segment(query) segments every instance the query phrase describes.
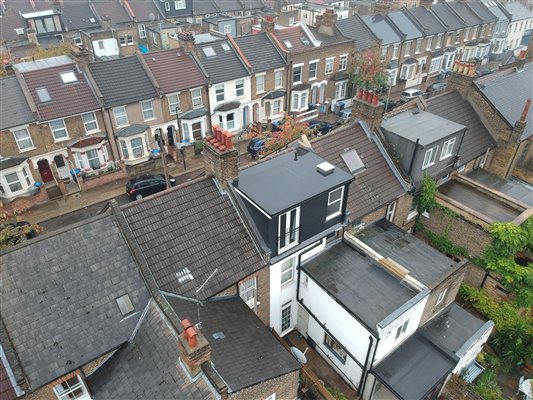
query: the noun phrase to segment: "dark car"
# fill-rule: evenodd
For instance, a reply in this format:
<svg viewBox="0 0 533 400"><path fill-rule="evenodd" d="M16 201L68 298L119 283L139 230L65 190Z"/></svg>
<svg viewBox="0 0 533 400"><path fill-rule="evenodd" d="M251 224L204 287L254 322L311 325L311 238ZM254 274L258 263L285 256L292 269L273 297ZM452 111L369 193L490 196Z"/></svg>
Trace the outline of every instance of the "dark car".
<svg viewBox="0 0 533 400"><path fill-rule="evenodd" d="M383 100L381 101L385 104L385 108L384 111L387 112L392 110L400 105L400 102L398 101L390 100L389 98L389 101Z"/></svg>
<svg viewBox="0 0 533 400"><path fill-rule="evenodd" d="M136 177L128 181L126 185L126 191L131 200L139 200L147 196L163 191L167 188L164 176L159 174L155 174L153 175L144 175ZM169 179L171 186L174 186L175 182L175 178L171 177Z"/></svg>
<svg viewBox="0 0 533 400"><path fill-rule="evenodd" d="M482 66L484 67L480 67L476 70L476 74L478 78L479 77L487 75L493 72L490 67Z"/></svg>
<svg viewBox="0 0 533 400"><path fill-rule="evenodd" d="M260 154L266 150L265 140L258 138L252 138L248 144L247 149L248 153L254 158L255 158Z"/></svg>
<svg viewBox="0 0 533 400"><path fill-rule="evenodd" d="M315 131L318 137L319 136L324 135L330 132L334 127L333 125L324 121L316 120L310 120L308 123L308 128L311 130Z"/></svg>
<svg viewBox="0 0 533 400"><path fill-rule="evenodd" d="M434 83L427 87L426 92L432 92L442 90L447 88L447 82L434 82Z"/></svg>

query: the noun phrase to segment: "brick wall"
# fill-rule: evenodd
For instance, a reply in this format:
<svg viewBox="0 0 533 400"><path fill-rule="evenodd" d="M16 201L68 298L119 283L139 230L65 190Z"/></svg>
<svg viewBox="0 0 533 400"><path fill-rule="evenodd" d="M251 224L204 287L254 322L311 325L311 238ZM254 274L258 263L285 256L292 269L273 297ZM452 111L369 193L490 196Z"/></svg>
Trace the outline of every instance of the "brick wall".
<svg viewBox="0 0 533 400"><path fill-rule="evenodd" d="M118 180L122 179L126 179L128 177L123 170L119 169L119 170L112 172L99 175L92 177L81 182L82 190L86 190Z"/></svg>
<svg viewBox="0 0 533 400"><path fill-rule="evenodd" d="M299 371L295 371L288 374L267 381L262 383L242 390L230 395L228 398L232 400L246 400L255 399L262 400L267 398L275 393L276 397L276 400L293 400L297 399L297 395L299 382Z"/></svg>
<svg viewBox="0 0 533 400"><path fill-rule="evenodd" d="M222 187L225 187L228 179L236 178L238 175L238 152L235 148L221 152L206 141L203 152L205 167L208 173L212 174L217 180Z"/></svg>
<svg viewBox="0 0 533 400"><path fill-rule="evenodd" d="M416 217L408 221L407 219L412 206L413 198L411 194L406 193L397 200L396 210L394 218L393 223L405 230L411 229L416 219Z"/></svg>
<svg viewBox="0 0 533 400"><path fill-rule="evenodd" d="M474 264L468 264L464 279L464 283L477 288L483 287L484 289L491 299L499 302L504 301L509 299L506 291L499 281L498 275L493 273L487 274L487 271L483 268Z"/></svg>
<svg viewBox="0 0 533 400"><path fill-rule="evenodd" d="M49 198L45 188L41 187L37 194L33 196L29 197L20 197L11 202L12 203L0 205L0 207L8 213L17 212L29 209L33 206L41 204L47 202Z"/></svg>
<svg viewBox="0 0 533 400"><path fill-rule="evenodd" d="M179 91L180 107L180 114L193 109L192 102L192 98L191 93L189 89ZM161 99L161 104L163 119L165 122L172 121L176 121L176 114L170 114L169 104L167 95ZM201 90L204 107L207 107L207 96L206 87L202 85Z"/></svg>

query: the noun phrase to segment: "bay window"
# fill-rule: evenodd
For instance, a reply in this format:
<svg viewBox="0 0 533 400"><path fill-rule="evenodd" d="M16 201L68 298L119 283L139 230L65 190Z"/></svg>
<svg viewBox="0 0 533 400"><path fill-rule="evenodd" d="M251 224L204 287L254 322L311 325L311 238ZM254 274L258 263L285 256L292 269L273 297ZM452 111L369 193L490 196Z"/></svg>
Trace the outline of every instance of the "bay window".
<svg viewBox="0 0 533 400"><path fill-rule="evenodd" d="M345 82L340 82L335 84L335 93L334 98L337 99L343 99L346 97L347 81L343 81Z"/></svg>
<svg viewBox="0 0 533 400"><path fill-rule="evenodd" d="M435 57L437 58L433 58L430 64L429 74L430 73L431 73L439 71L441 68L442 61L442 57Z"/></svg>
<svg viewBox="0 0 533 400"><path fill-rule="evenodd" d="M416 70L416 64L404 64L401 69L400 75L400 79L404 80L408 80L413 79L415 70Z"/></svg>
<svg viewBox="0 0 533 400"><path fill-rule="evenodd" d="M304 91L300 92L293 92L291 107L291 111L302 111L307 110L308 106L308 91Z"/></svg>
<svg viewBox="0 0 533 400"><path fill-rule="evenodd" d="M143 142L142 138L132 138L130 141L133 157L137 158L142 156L144 152L144 149Z"/></svg>
<svg viewBox="0 0 533 400"><path fill-rule="evenodd" d="M0 181L1 197L10 197L22 194L32 188L33 188L34 180L30 173L27 161L23 161L22 163L0 171Z"/></svg>
<svg viewBox="0 0 533 400"><path fill-rule="evenodd" d="M272 110L273 117L281 114L282 104L282 100L274 100Z"/></svg>

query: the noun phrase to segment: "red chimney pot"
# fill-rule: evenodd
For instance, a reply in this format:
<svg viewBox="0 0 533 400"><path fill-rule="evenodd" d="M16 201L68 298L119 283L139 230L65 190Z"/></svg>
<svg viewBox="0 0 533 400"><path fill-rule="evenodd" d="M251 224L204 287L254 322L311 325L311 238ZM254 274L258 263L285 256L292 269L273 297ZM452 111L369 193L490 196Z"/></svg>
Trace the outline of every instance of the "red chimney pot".
<svg viewBox="0 0 533 400"><path fill-rule="evenodd" d="M522 114L520 118L520 121L525 122L529 111L529 109L531 105L531 99L528 99L524 107Z"/></svg>

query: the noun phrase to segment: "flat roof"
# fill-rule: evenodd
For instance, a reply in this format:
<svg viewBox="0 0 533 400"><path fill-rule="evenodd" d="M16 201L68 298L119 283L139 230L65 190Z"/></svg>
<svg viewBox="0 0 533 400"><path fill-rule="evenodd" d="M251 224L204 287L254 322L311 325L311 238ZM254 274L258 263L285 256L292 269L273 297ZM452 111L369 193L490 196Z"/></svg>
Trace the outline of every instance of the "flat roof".
<svg viewBox="0 0 533 400"><path fill-rule="evenodd" d="M492 174L483 169L476 169L467 174L468 177L483 185L500 192L516 200L524 203L533 208L533 185L523 181L508 180Z"/></svg>
<svg viewBox="0 0 533 400"><path fill-rule="evenodd" d="M497 222L509 222L515 219L521 212L492 197L470 186L468 186L456 180L451 180L438 188L440 193L476 211Z"/></svg>
<svg viewBox="0 0 533 400"><path fill-rule="evenodd" d="M388 257L401 265L409 271L411 275L427 287L432 288L438 285L440 282L458 269L462 263L454 261L430 246L420 239L397 227L389 221L383 219L373 224L367 226L356 234L357 238L385 257Z"/></svg>
<svg viewBox="0 0 533 400"><path fill-rule="evenodd" d="M401 283L401 282L379 266L369 257L364 256L345 243L339 243L303 265L301 269L314 280L338 302L343 305L369 327L375 331L377 324L418 294Z"/></svg>
<svg viewBox="0 0 533 400"><path fill-rule="evenodd" d="M29 61L13 65L13 68L19 72L22 73L48 68L60 66L64 65L73 64L74 62L72 59L65 55L62 55L33 61Z"/></svg>
<svg viewBox="0 0 533 400"><path fill-rule="evenodd" d="M235 187L270 215L274 215L297 205L314 196L353 180L353 176L335 166L333 172L325 176L317 171L317 166L325 162L325 160L312 152L299 149L285 153L239 171L239 180Z"/></svg>
<svg viewBox="0 0 533 400"><path fill-rule="evenodd" d="M410 109L390 117L384 118L381 127L390 132L414 142L418 139L421 146L425 146L447 137L466 128L465 126L446 119L431 113L417 109Z"/></svg>

